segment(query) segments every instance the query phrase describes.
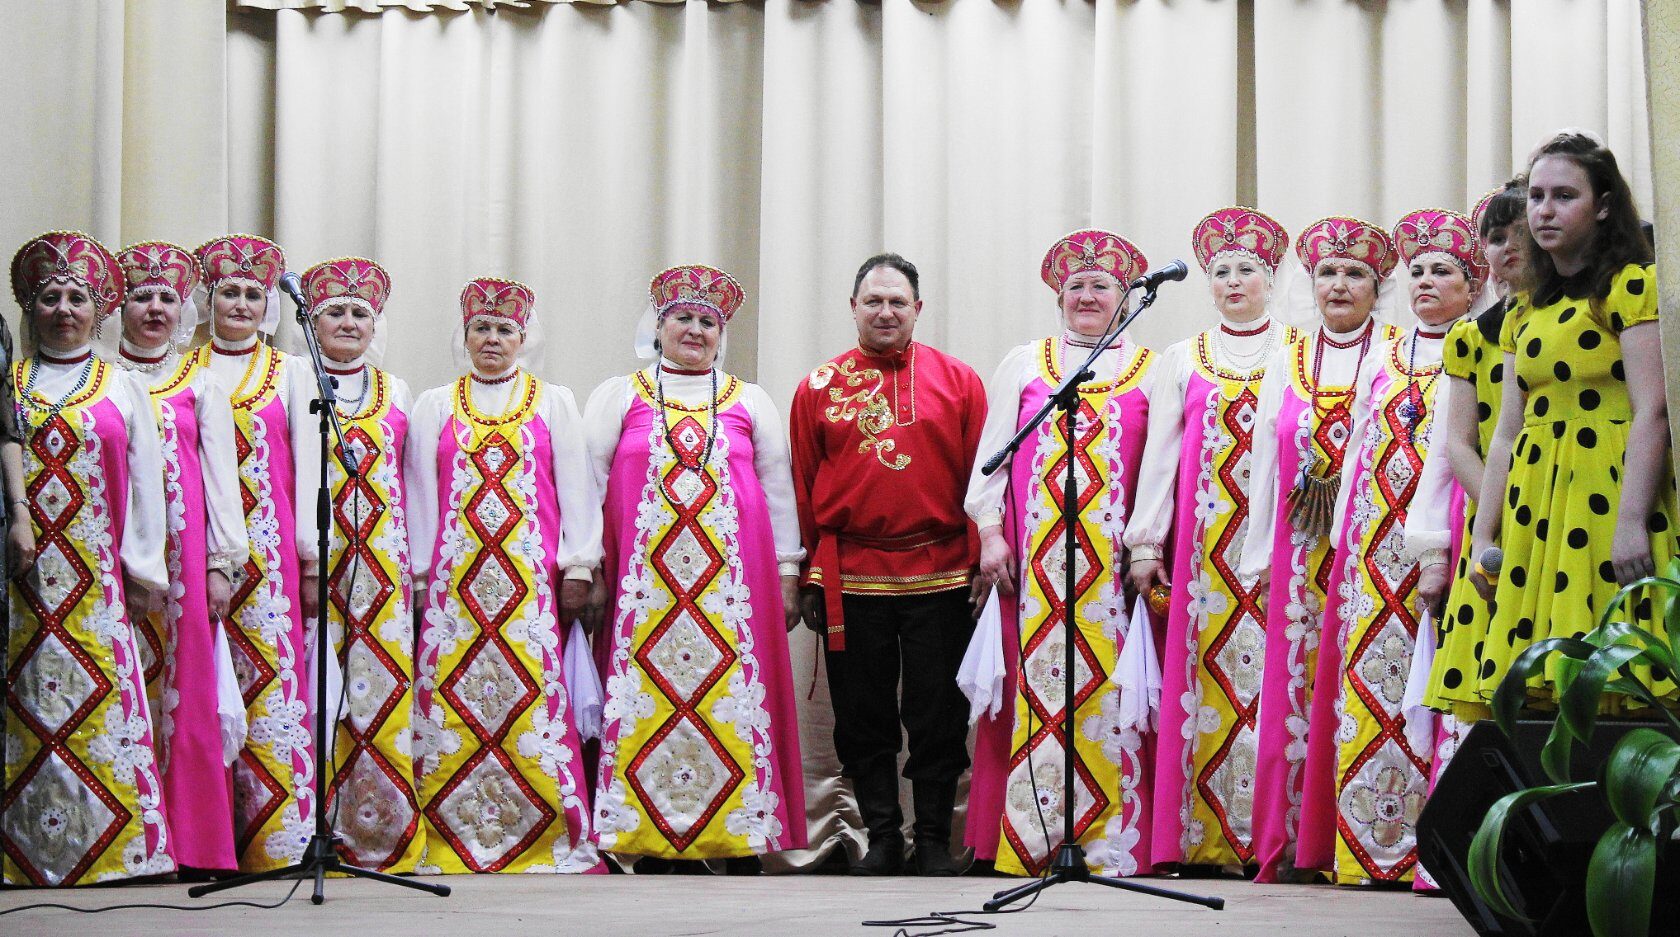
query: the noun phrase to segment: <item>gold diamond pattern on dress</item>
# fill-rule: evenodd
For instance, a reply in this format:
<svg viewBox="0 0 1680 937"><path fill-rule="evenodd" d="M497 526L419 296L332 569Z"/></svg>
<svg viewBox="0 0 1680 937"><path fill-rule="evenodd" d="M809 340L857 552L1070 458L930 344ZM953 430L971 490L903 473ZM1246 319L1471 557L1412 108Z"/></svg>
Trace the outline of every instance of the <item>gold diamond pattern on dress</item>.
<svg viewBox="0 0 1680 937"><path fill-rule="evenodd" d="M704 735L686 718L680 719L651 755L632 768L631 774L676 837L684 839L709 811L712 804L738 782L738 772L720 758Z"/></svg>

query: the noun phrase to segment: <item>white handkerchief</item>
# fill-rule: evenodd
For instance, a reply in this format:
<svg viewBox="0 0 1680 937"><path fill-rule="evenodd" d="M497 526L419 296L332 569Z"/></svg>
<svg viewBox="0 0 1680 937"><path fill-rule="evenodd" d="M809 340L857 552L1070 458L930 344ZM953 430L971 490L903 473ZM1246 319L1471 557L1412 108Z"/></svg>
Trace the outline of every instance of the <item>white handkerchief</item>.
<svg viewBox="0 0 1680 937"><path fill-rule="evenodd" d="M998 594L995 588L982 611L959 669L958 678L959 687L970 703L969 724L974 724L983 716L990 718L998 713L1003 703L1004 664L1003 659L1001 613Z"/></svg>
<svg viewBox="0 0 1680 937"><path fill-rule="evenodd" d="M1129 620L1123 624L1125 635L1124 644L1110 681L1121 689L1118 717L1121 725L1135 728L1139 733L1151 731L1157 726L1162 688L1161 672L1146 601L1141 595L1136 602Z"/></svg>
<svg viewBox="0 0 1680 937"><path fill-rule="evenodd" d="M1436 631L1431 614L1426 611L1419 617L1416 640L1401 708L1405 721L1405 732L1412 751L1421 757L1426 757L1433 750L1436 725L1436 714L1424 705L1424 699L1436 649Z"/></svg>
<svg viewBox="0 0 1680 937"><path fill-rule="evenodd" d="M243 749L247 736L247 714L234 665L224 623L220 621L212 621L215 632L215 641L217 696L217 711L224 763L230 767Z"/></svg>
<svg viewBox="0 0 1680 937"><path fill-rule="evenodd" d="M564 676L575 725L582 740L598 739L602 735L603 687L591 652L589 640L580 623L574 620L570 627L563 659Z"/></svg>

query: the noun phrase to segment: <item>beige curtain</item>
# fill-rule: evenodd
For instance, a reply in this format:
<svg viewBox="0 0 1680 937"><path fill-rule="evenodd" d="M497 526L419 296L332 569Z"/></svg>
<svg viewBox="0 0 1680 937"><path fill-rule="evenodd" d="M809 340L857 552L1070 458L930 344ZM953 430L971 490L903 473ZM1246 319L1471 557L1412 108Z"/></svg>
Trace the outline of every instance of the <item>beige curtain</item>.
<svg viewBox="0 0 1680 937"><path fill-rule="evenodd" d="M919 336L990 372L1008 347L1053 328L1053 299L1037 278L1041 253L1058 234L1092 224L1124 232L1157 264L1189 255L1188 230L1204 212L1237 201L1269 210L1292 230L1332 212L1388 223L1418 206L1463 207L1511 174L1544 133L1566 124L1600 131L1619 155L1648 214L1652 191L1651 131L1676 139L1672 88L1648 120L1638 0L950 0L779 0L714 4L249 0L240 7L159 0L61 0L0 5L0 124L13 134L7 185L0 187L0 250L48 227L82 227L114 245L157 236L190 244L229 229L276 235L296 267L348 253L377 257L394 271L385 364L421 389L457 373L448 349L460 283L474 274L510 275L534 286L548 334L541 373L585 395L602 379L635 366L629 346L649 275L674 262L710 261L740 276L752 299L730 327L727 366L787 401L802 374L854 341L845 303L858 261L881 248L901 251L922 267L926 308ZM815 843L843 838L822 688L804 710ZM1168 287L1136 335L1158 347L1212 324L1204 279ZM1652 4L1652 54L1674 59L1673 4ZM813 639L801 633L794 668L802 688L812 672ZM1669 203L1662 243L1680 244ZM1666 88L1675 81L1673 64L1654 72ZM1660 153L1673 180L1675 145Z"/></svg>
<svg viewBox="0 0 1680 937"><path fill-rule="evenodd" d="M1645 5L1645 49L1650 71L1649 92L1652 175L1655 182L1655 221L1662 335L1670 401L1670 419L1677 458L1680 462L1680 399L1675 394L1680 385L1680 4L1658 0Z"/></svg>

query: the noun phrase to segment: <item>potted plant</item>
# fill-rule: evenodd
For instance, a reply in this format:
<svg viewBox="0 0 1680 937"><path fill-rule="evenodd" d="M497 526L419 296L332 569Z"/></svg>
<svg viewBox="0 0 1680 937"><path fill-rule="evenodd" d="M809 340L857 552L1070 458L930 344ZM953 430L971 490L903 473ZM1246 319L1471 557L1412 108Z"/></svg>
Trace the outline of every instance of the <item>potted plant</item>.
<svg viewBox="0 0 1680 937"><path fill-rule="evenodd" d="M1540 760L1552 783L1505 795L1489 810L1473 840L1469 855L1470 881L1492 909L1513 919L1526 919L1506 893L1499 872L1500 851L1507 828L1537 802L1579 791L1595 790L1613 818L1591 853L1584 884L1588 919L1596 937L1643 937L1649 932L1659 860L1674 841L1680 811L1680 720L1635 673L1634 664L1680 677L1680 562L1677 558L1661 576L1647 577L1623 587L1604 611L1595 629L1579 638L1550 638L1534 643L1516 658L1491 702L1495 721L1509 737L1528 698L1529 682L1555 654L1559 657L1553 693L1558 709ZM1602 699L1613 693L1649 707L1670 727L1667 733L1649 728L1634 729L1621 738L1591 779L1572 769L1572 753L1591 738L1599 718ZM1667 640L1624 620L1627 603L1645 599L1662 605Z"/></svg>

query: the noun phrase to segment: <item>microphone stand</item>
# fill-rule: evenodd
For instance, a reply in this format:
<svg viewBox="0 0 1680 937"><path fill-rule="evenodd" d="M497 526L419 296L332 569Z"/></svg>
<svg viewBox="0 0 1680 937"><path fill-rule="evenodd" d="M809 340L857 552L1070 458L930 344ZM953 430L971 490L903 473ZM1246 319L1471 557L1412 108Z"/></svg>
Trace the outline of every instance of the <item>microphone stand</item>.
<svg viewBox="0 0 1680 937"><path fill-rule="evenodd" d="M311 904L320 905L324 900L324 878L330 872L383 882L444 897L452 893L449 886L418 881L345 863L337 852L343 841L333 828L327 810L326 747L336 744L335 734L329 730L326 678L330 648L330 564L331 498L328 472L329 441L336 438L339 462L352 479L360 473L350 460L336 408L336 381L327 373L315 332L302 298L288 287L318 383L318 397L310 403L311 412L318 414L320 457L316 504L317 544L320 568L317 585L317 621L315 641L314 771L315 775L314 832L299 862L277 869L244 875L188 888L189 897L197 897L262 881L314 877Z"/></svg>
<svg viewBox="0 0 1680 937"><path fill-rule="evenodd" d="M990 913L1052 887L1066 882L1087 882L1199 905L1219 911L1225 905L1222 898L1200 896L1091 873L1075 831L1076 777L1075 745L1076 655L1075 551L1078 520L1076 477L1073 467L1080 385L1094 378L1093 365L1102 352L1108 349L1135 319L1156 300L1156 284L1146 284L1146 291L1134 310L1100 340L1079 368L1073 369L1036 414L1021 427L1012 439L983 465L982 474L990 476L1023 445L1025 441L1049 416L1052 410L1060 409L1069 452L1064 480L1061 519L1065 531L1064 596L1064 698L1061 725L1064 760L1062 803L1063 835L1047 875L1033 881L995 893L982 907ZM1141 281L1128 287L1127 294L1138 287Z"/></svg>

